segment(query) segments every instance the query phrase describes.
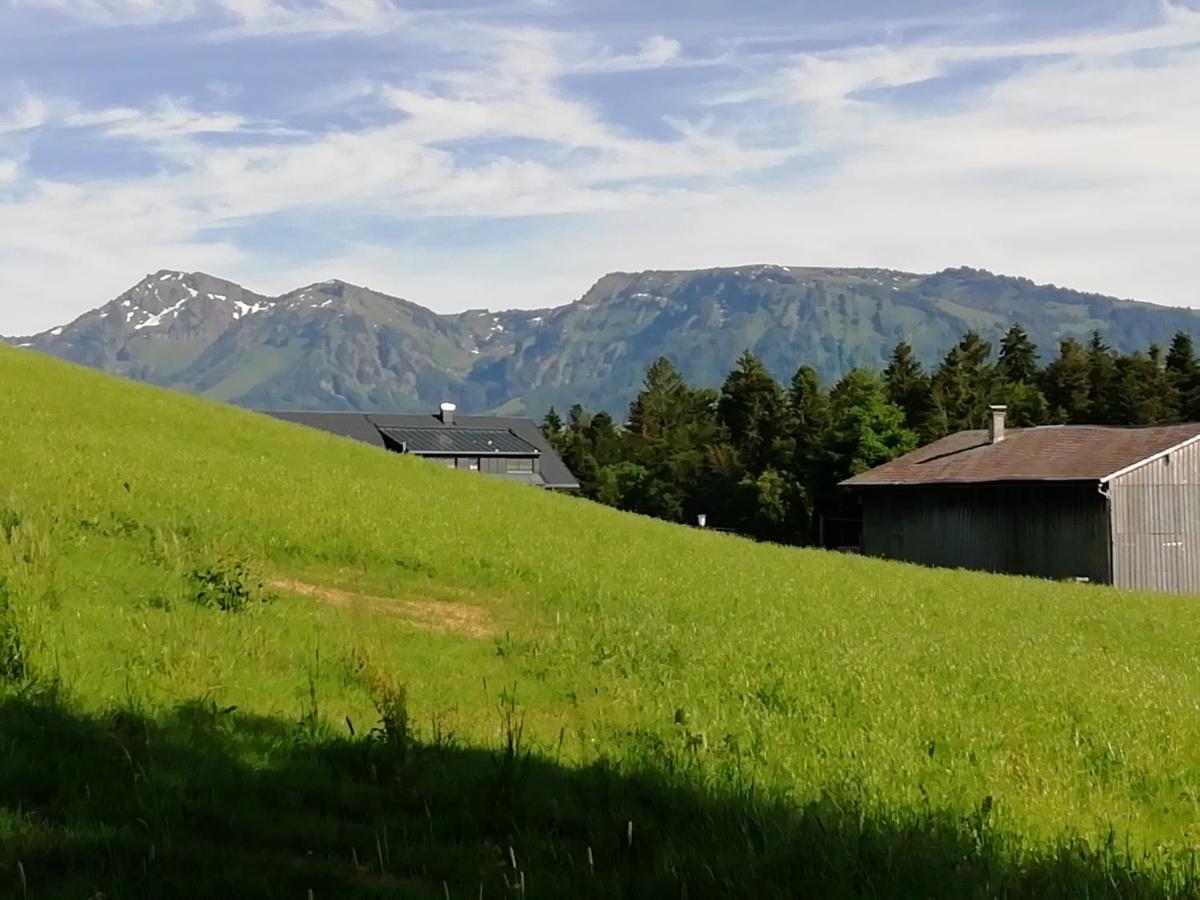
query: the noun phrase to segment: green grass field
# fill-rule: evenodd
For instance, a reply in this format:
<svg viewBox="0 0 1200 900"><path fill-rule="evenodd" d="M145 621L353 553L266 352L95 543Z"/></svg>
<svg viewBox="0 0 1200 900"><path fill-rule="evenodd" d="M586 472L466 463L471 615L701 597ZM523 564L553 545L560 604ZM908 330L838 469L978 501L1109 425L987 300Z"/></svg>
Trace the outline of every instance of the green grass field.
<svg viewBox="0 0 1200 900"><path fill-rule="evenodd" d="M1192 896L1200 887L1200 611L1195 600L913 567L765 545L646 520L578 500L437 467L250 414L0 347L0 897L379 897Z"/></svg>

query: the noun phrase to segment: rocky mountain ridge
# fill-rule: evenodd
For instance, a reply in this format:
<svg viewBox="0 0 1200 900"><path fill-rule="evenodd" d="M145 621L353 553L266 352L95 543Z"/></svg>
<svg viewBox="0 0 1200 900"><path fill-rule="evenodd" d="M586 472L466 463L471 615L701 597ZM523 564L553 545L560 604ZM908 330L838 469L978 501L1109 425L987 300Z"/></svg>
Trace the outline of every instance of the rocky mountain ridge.
<svg viewBox="0 0 1200 900"><path fill-rule="evenodd" d="M255 408L425 410L448 398L467 410L542 413L549 405L568 406L574 402L622 413L650 360L668 355L694 384L717 385L743 349L752 349L783 379L804 363L832 379L854 366L880 367L897 340L908 340L927 362L936 361L967 328L994 339L1013 322L1021 322L1045 353L1053 353L1058 339L1100 332L1118 350L1144 349L1150 342L1166 343L1178 329L1200 335L1200 313L1089 294L966 268L925 275L881 269L842 269L759 265L685 272L657 271L607 274L577 301L550 309L437 313L409 301L333 279L270 298L211 275L161 270L73 322L12 343L125 376Z"/></svg>

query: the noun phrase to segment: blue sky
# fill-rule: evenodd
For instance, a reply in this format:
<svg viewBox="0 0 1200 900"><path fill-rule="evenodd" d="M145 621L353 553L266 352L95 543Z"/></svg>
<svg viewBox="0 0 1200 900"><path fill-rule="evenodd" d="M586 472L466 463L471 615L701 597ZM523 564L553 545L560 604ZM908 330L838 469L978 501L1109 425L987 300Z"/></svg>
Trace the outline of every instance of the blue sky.
<svg viewBox="0 0 1200 900"><path fill-rule="evenodd" d="M1200 3L1193 0L794 2L779 0L514 0L510 2L351 0L0 0L0 333L27 333L64 322L161 267L209 271L267 293L337 276L444 310L569 303L607 271L748 264L883 266L924 272L964 263L1074 287L1174 304L1200 305L1193 268L1200 225Z"/></svg>

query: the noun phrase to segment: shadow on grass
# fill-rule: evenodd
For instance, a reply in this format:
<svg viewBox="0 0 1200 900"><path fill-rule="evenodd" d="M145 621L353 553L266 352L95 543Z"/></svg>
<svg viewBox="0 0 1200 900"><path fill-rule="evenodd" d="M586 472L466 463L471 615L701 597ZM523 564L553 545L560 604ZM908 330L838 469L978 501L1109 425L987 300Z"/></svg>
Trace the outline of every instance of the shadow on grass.
<svg viewBox="0 0 1200 900"><path fill-rule="evenodd" d="M153 719L126 712L93 718L72 713L51 696L0 702L0 895L32 898L345 897L829 897L1160 896L1190 894L1196 877L1179 864L1129 859L1112 847L1066 846L1033 856L991 829L984 814L965 820L924 813L871 818L832 797L801 809L774 803L747 791L696 787L660 774L620 772L607 765L570 768L520 752L517 729L495 751L457 746L450 740L419 743L409 739L402 717L393 717L386 732L355 738L314 737L292 722L246 716L203 704L184 704L169 716Z"/></svg>

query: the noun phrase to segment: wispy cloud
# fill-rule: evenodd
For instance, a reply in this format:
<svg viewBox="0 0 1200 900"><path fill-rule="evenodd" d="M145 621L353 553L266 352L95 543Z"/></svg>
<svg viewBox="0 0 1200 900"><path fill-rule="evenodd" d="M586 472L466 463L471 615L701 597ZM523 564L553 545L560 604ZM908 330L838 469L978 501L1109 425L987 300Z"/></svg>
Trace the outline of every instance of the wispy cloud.
<svg viewBox="0 0 1200 900"><path fill-rule="evenodd" d="M0 295L0 328L10 332L48 325L114 294L145 269L171 266L214 269L271 290L319 273L363 281L435 306L543 304L568 300L606 270L771 261L932 268L968 262L1094 289L1175 302L1192 301L1189 236L1200 231L1200 180L1191 148L1200 143L1200 12L1167 2L1147 21L1116 21L1023 35L927 27L807 50L737 38L715 22L709 39L671 37L670 21L648 21L642 34L581 21L556 8L489 21L448 8L406 10L385 0L175 0L35 0L103 35L114 24L139 24L179 49L182 69L170 89L152 80L144 88L71 96L67 78L25 73L0 93ZM132 171L88 170L88 152L103 158L133 145L148 161ZM248 76L250 58L276 81ZM287 75L322 74L292 87Z"/></svg>

